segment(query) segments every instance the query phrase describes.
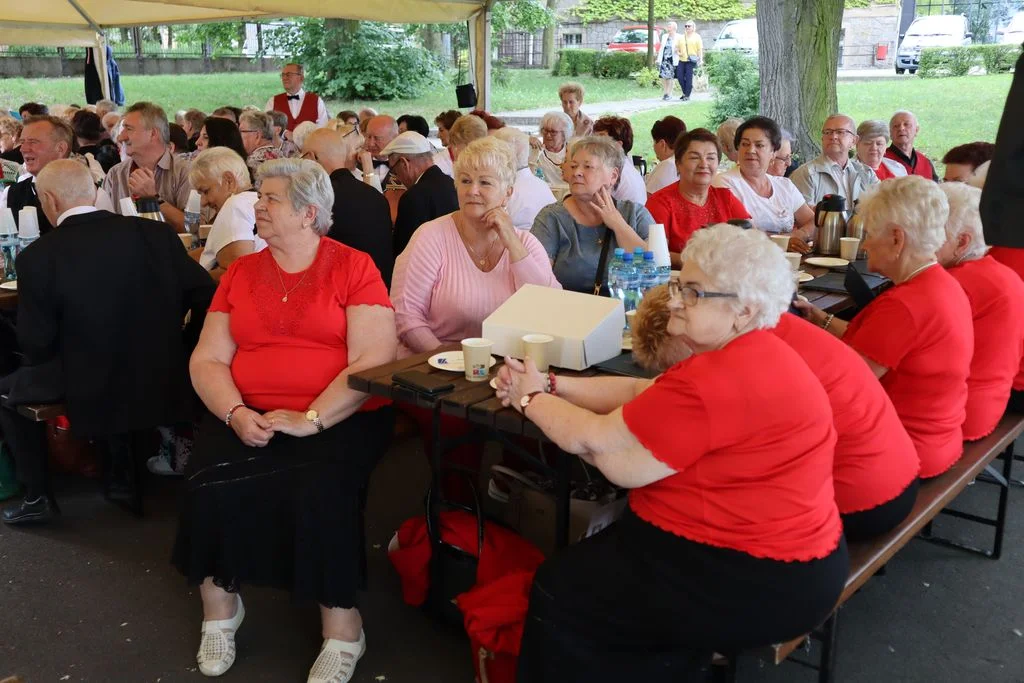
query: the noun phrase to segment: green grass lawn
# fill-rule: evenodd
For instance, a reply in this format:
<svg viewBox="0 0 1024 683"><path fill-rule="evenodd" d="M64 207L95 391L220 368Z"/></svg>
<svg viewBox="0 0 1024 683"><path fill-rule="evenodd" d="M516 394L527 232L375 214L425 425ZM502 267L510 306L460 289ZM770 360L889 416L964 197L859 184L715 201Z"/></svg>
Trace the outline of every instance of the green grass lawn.
<svg viewBox="0 0 1024 683"><path fill-rule="evenodd" d="M917 114L923 128L917 145L937 162L951 147L973 140L994 140L1012 75L996 75L938 79L909 78L838 83L840 109L859 122L870 117L886 120L898 109L909 109ZM237 73L229 74L162 76L125 76L123 81L129 101L146 99L157 102L170 112L193 106L208 112L223 104L262 106L270 96L281 90L277 73ZM541 70L508 70L508 84L495 84L492 111L506 111L544 107L558 108L557 87L566 80ZM0 79L0 106L16 107L24 101L35 100L50 103L83 103L83 86L80 78L60 79ZM631 115L635 132L634 153L654 159L649 132L654 121L670 113L682 117L690 128L705 126L711 106L708 102L679 103ZM455 106L454 87L447 84L415 100L388 101L328 102L330 112L369 106L384 112L421 114L431 121L437 113ZM652 89L640 90L632 81L581 77L588 103L622 101L657 92Z"/></svg>

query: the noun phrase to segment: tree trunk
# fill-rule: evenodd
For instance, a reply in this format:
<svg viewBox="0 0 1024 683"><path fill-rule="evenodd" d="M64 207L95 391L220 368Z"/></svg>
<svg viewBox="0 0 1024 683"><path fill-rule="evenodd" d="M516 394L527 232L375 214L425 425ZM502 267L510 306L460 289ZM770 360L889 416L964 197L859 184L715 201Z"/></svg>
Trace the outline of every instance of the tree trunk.
<svg viewBox="0 0 1024 683"><path fill-rule="evenodd" d="M759 2L756 7L759 42L759 63L762 112L792 132L795 138L793 149L805 162L820 154L820 129L828 116L837 111L836 75L844 0L776 0L772 2Z"/></svg>
<svg viewBox="0 0 1024 683"><path fill-rule="evenodd" d="M343 46L351 42L359 28L359 20L333 19L325 19L326 46L328 54L335 53ZM332 68L326 75L328 81L333 81L337 75Z"/></svg>
<svg viewBox="0 0 1024 683"><path fill-rule="evenodd" d="M167 44L166 48L169 50L173 48L174 45L173 40L173 25L167 25Z"/></svg>
<svg viewBox="0 0 1024 683"><path fill-rule="evenodd" d="M555 40L555 33L557 26L557 21L553 24L545 26L543 34L543 58L542 65L544 69L549 69L554 66L556 49ZM546 0L546 8L552 12L556 11L558 7L558 0Z"/></svg>
<svg viewBox="0 0 1024 683"><path fill-rule="evenodd" d="M655 25L655 0L648 0L648 16L647 20L648 34L647 61L648 67L652 67L654 63L654 59Z"/></svg>
<svg viewBox="0 0 1024 683"><path fill-rule="evenodd" d="M421 35L425 49L431 53L439 57L444 58L442 46L442 37L436 26L432 24L428 24L421 30Z"/></svg>

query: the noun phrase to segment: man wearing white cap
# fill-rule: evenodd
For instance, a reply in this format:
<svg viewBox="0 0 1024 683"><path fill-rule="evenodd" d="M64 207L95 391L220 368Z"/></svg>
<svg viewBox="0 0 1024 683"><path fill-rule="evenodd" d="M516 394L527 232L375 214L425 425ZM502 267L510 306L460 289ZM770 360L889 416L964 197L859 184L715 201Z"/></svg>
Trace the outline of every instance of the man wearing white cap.
<svg viewBox="0 0 1024 683"><path fill-rule="evenodd" d="M403 251L414 233L422 224L455 211L459 208L454 181L433 163L435 150L429 141L417 132L407 131L397 136L381 151L380 156L387 158L389 167L407 189L399 201L393 236L394 253L396 257Z"/></svg>

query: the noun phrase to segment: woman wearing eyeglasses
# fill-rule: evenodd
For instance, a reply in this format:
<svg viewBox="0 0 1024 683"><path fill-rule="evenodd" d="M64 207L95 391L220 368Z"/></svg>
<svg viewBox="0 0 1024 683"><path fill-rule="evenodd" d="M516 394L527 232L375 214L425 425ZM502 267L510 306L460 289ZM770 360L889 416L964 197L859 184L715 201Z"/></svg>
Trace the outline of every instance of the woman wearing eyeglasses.
<svg viewBox="0 0 1024 683"><path fill-rule="evenodd" d="M682 272L672 286L668 332L694 353L653 381L610 377L584 379L558 376L550 384L533 366L508 359L498 378L498 396L529 418L561 448L596 466L612 483L632 489L624 516L607 531L559 551L539 568L534 580L518 666L519 682L641 680L651 682L690 680L713 653L782 642L811 630L827 617L845 584L849 561L833 493L832 460L836 439L827 393L800 356L771 331L788 306L795 287L784 256L763 233L726 224L695 232L684 249Z"/></svg>
<svg viewBox="0 0 1024 683"><path fill-rule="evenodd" d="M539 175L550 185L561 186L565 184L562 178L562 165L566 157L567 143L573 133L573 123L569 116L561 112L551 111L542 117L540 125L541 140L539 145L535 138L531 144L533 148L529 165L532 170Z"/></svg>

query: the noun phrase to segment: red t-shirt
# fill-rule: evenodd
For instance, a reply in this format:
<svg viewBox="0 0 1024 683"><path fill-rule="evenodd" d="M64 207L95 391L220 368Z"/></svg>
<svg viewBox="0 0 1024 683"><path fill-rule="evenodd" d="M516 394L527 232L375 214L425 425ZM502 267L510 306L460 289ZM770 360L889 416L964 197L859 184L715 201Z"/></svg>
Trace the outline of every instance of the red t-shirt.
<svg viewBox="0 0 1024 683"><path fill-rule="evenodd" d="M1015 272L1024 281L1024 249L1020 248L1002 247L992 247L988 253L992 257ZM1024 358L1022 358L1021 365L1013 383L1013 390L1024 391Z"/></svg>
<svg viewBox="0 0 1024 683"><path fill-rule="evenodd" d="M951 467L961 456L969 369L974 346L970 305L963 290L946 270L936 263L909 281L891 288L882 294L857 315L847 330L844 339L854 350L889 370L881 380L917 450L921 465L920 477L927 478L937 476Z"/></svg>
<svg viewBox="0 0 1024 683"><path fill-rule="evenodd" d="M801 356L824 387L830 401L837 437L833 467L836 504L842 515L868 510L895 499L918 476L919 460L913 443L903 426L890 399L862 357L830 333L790 313L785 313L772 331L789 345Z"/></svg>
<svg viewBox="0 0 1024 683"><path fill-rule="evenodd" d="M949 273L960 283L968 297L972 309L975 342L968 383L968 396L965 421L963 427L964 439L969 441L983 438L994 430L1005 411L1013 382L1021 367L1024 344L1024 284L1014 272L991 257L985 256L949 269Z"/></svg>
<svg viewBox="0 0 1024 683"><path fill-rule="evenodd" d="M742 335L720 350L692 356L666 371L653 385L622 408L626 426L653 455L677 473L629 493L630 506L639 517L660 528L699 543L738 550L755 557L804 562L825 557L837 547L842 531L833 491L832 462L836 438L827 394L797 353L769 331L758 330Z"/></svg>
<svg viewBox="0 0 1024 683"><path fill-rule="evenodd" d="M665 225L670 252L681 252L693 232L707 225L719 223L734 219L750 219L750 213L728 188L709 187L707 202L703 206L699 206L683 198L680 193L678 184L672 184L650 195L645 206L656 222Z"/></svg>
<svg viewBox="0 0 1024 683"><path fill-rule="evenodd" d="M883 161L877 169L873 169L879 181L883 181L888 179L892 179L896 177L893 173Z"/></svg>
<svg viewBox="0 0 1024 683"><path fill-rule="evenodd" d="M223 276L209 310L230 314L230 331L237 348L231 364L232 377L247 405L262 410L284 409L304 411L348 365L346 307L362 305L377 305L392 308L380 274L369 255L327 238L322 238L314 261L306 271L288 274L279 269L269 249L237 259ZM370 411L384 402L370 398L361 409ZM282 301L286 289L288 302Z"/></svg>

